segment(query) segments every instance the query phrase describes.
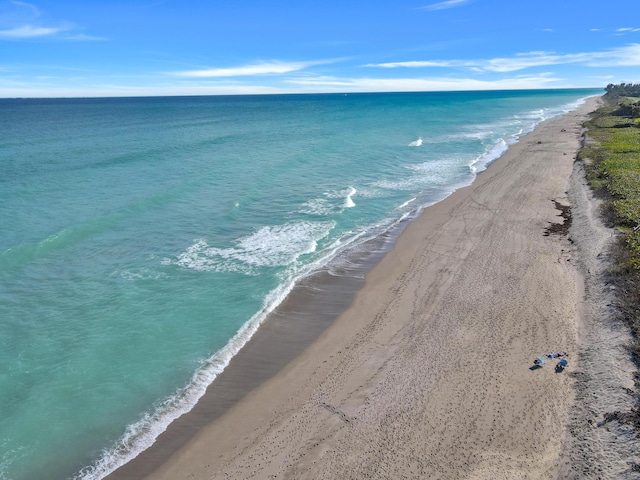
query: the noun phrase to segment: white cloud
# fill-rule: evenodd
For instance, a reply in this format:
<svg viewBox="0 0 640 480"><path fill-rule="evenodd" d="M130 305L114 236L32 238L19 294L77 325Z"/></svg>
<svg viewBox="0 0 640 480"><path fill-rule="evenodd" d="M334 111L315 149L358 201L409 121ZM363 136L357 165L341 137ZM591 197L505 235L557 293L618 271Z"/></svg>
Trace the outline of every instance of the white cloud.
<svg viewBox="0 0 640 480"><path fill-rule="evenodd" d="M289 83L304 87L305 91L330 92L389 92L412 91L441 91L464 90L492 90L515 89L532 89L543 88L555 85L563 79L553 78L549 73L535 76L519 76L492 81L488 81L466 78L443 78L439 77L427 78L389 78L385 79L373 78L349 78L327 77L303 78L290 79Z"/></svg>
<svg viewBox="0 0 640 480"><path fill-rule="evenodd" d="M169 85L137 86L114 84L106 84L69 87L57 86L20 85L16 84L10 85L4 85L0 80L0 98L56 98L101 97L174 96L187 95L218 95L271 94L296 93L290 89L283 89L258 85L248 85L244 86L232 85L193 85L181 86Z"/></svg>
<svg viewBox="0 0 640 480"><path fill-rule="evenodd" d="M242 66L226 68L217 68L169 72L172 75L183 77L198 78L230 77L245 76L254 76L280 74L284 74L302 70L310 66L331 63L337 60L325 60L323 61L297 62L283 62L277 61L256 63Z"/></svg>
<svg viewBox="0 0 640 480"><path fill-rule="evenodd" d="M20 39L49 36L54 35L65 30L61 28L36 27L29 25L22 26L7 30L0 30L0 38Z"/></svg>
<svg viewBox="0 0 640 480"><path fill-rule="evenodd" d="M511 72L533 67L579 62L579 56L573 55L556 55L552 53L540 52L531 52L529 53L519 54L514 57L496 58L488 60L475 66L481 69L494 72Z"/></svg>
<svg viewBox="0 0 640 480"><path fill-rule="evenodd" d="M440 10L452 8L463 5L471 0L448 0L441 2L437 3L420 7L422 9L435 11L433 10Z"/></svg>
<svg viewBox="0 0 640 480"><path fill-rule="evenodd" d="M39 81L34 81L35 76L23 81L16 77L0 76L0 98L33 97L100 97L186 95L271 94L298 93L333 93L427 91L526 89L569 87L586 85L574 85L551 74L513 76L493 81L468 78L447 78L443 77L409 78L404 77L383 79L366 77L362 78L329 76L291 76L276 84L269 85L253 83L240 84L229 81L211 82L204 79L193 79L187 83L178 83L170 82L147 84L147 80L133 77L107 80L101 79L94 81L85 77L78 77L73 83L66 77L40 76Z"/></svg>
<svg viewBox="0 0 640 480"><path fill-rule="evenodd" d="M618 36L622 36L627 34L636 32L640 32L640 28L626 27L622 27L624 28L618 28L616 31L615 35Z"/></svg>
<svg viewBox="0 0 640 480"><path fill-rule="evenodd" d="M473 69L480 72L486 71L503 73L516 71L534 67L567 64L583 64L589 66L640 66L640 44L631 44L626 46L600 52L590 52L571 54L557 54L553 52L531 52L519 54L512 57L499 57L491 59L418 61L392 62L376 64L367 64L366 67L390 68L430 68L439 67L443 68L464 67Z"/></svg>
<svg viewBox="0 0 640 480"><path fill-rule="evenodd" d="M30 10L36 16L40 16L41 14L39 10L35 5L25 2L14 0L10 2L15 5L20 7L24 7Z"/></svg>
<svg viewBox="0 0 640 480"><path fill-rule="evenodd" d="M81 33L77 34L66 34L60 37L65 40L82 41L103 41L107 40L107 38L88 35Z"/></svg>
<svg viewBox="0 0 640 480"><path fill-rule="evenodd" d="M3 3L9 7L2 10L4 15L0 15L0 39L20 40L38 38L54 37L58 39L73 40L103 40L100 38L96 37L74 32L75 27L70 22L60 21L42 21L45 16L36 5L18 0L12 0Z"/></svg>
<svg viewBox="0 0 640 480"><path fill-rule="evenodd" d="M439 67L444 68L465 67L475 69L476 71L509 72L520 70L535 66L551 65L561 63L570 63L566 55L563 62L561 56L550 54L543 52L531 52L524 54L519 54L514 57L501 57L490 59L466 60L454 60L420 61L394 62L375 64L364 65L369 67L392 68L420 68Z"/></svg>
<svg viewBox="0 0 640 480"><path fill-rule="evenodd" d="M245 76L277 74L282 74L291 72L302 69L305 65L301 63L294 63L275 62L271 63L261 63L237 67L225 68L218 68L172 72L173 75L185 77L196 77L200 78L211 77L222 77Z"/></svg>
<svg viewBox="0 0 640 480"><path fill-rule="evenodd" d="M586 65L592 67L640 67L640 44L634 43L626 46L613 49L608 51L592 54L585 62Z"/></svg>
<svg viewBox="0 0 640 480"><path fill-rule="evenodd" d="M376 64L367 64L362 66L366 67L395 68L401 67L412 68L445 67L443 68L452 67L471 67L476 65L475 61L455 60L444 60L440 61L417 61L395 62L391 62Z"/></svg>

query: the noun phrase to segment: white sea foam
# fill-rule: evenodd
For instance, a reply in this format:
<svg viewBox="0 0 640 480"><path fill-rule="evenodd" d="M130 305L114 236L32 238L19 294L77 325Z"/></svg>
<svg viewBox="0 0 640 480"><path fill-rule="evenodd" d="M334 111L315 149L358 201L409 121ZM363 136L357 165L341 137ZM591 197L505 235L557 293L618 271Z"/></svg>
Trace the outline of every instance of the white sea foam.
<svg viewBox="0 0 640 480"><path fill-rule="evenodd" d="M387 190L410 191L415 189L417 184L421 181L416 177L411 177L411 178L399 180L382 180L374 182L374 186L383 189Z"/></svg>
<svg viewBox="0 0 640 480"><path fill-rule="evenodd" d="M327 192L324 194L326 198L330 199L343 200L339 208L350 208L356 206L352 198L357 192L360 197L360 193L354 187L350 186L346 188L338 191Z"/></svg>
<svg viewBox="0 0 640 480"><path fill-rule="evenodd" d="M143 268L138 271L124 270L120 271L119 274L123 279L127 281L146 280L157 280L162 279L167 277L166 273L162 272L156 272L146 268Z"/></svg>
<svg viewBox="0 0 640 480"><path fill-rule="evenodd" d="M539 123L550 118L566 113L573 110L585 102L583 98L582 100L561 106L541 109L537 109L512 115L510 118L498 120L492 123L471 125L465 127L459 134L455 134L453 138L468 138L477 139L481 141L487 141L496 140L500 137L513 137L517 138L532 131ZM514 127L518 128L518 133L508 133L513 131Z"/></svg>
<svg viewBox="0 0 640 480"><path fill-rule="evenodd" d="M417 197L414 197L409 200L405 202L398 207L396 208L399 210L403 209L409 205L417 200Z"/></svg>
<svg viewBox="0 0 640 480"><path fill-rule="evenodd" d="M378 198L385 195L383 191L374 184L366 186L359 186L357 194L359 198L368 198L366 199L374 198Z"/></svg>
<svg viewBox="0 0 640 480"><path fill-rule="evenodd" d="M325 198L315 198L304 203L299 211L308 215L325 216L336 214L341 212L342 209L355 207L356 205L352 197L357 193L360 195L358 191L353 187L348 187L347 189L331 192L324 193ZM342 200L341 203L331 201L334 200Z"/></svg>
<svg viewBox="0 0 640 480"><path fill-rule="evenodd" d="M343 206L345 208L350 208L355 207L355 203L353 202L352 197L357 191L354 187L348 187L347 192Z"/></svg>
<svg viewBox="0 0 640 480"><path fill-rule="evenodd" d="M10 465L17 460L27 458L28 456L24 449L25 448L11 449L7 449L7 441L5 438L0 444L0 451L2 451L2 455L0 455L0 480L11 480L7 473Z"/></svg>
<svg viewBox="0 0 640 480"><path fill-rule="evenodd" d="M409 191L416 191L428 186L444 185L455 180L455 166L461 163L459 158L446 158L438 160L432 160L416 165L408 165L404 167L412 173L405 178L385 179L374 182L373 186L386 190Z"/></svg>
<svg viewBox="0 0 640 480"><path fill-rule="evenodd" d="M409 147L417 147L422 146L423 142L422 138L419 137L417 140L413 141L408 144Z"/></svg>
<svg viewBox="0 0 640 480"><path fill-rule="evenodd" d="M476 174L485 169L491 163L497 159L501 156L508 150L508 146L507 142L503 139L499 139L493 147L485 153L479 156L474 160L470 163L469 167L474 174Z"/></svg>
<svg viewBox="0 0 640 480"><path fill-rule="evenodd" d="M488 127L484 129L474 129L474 131L468 132L464 132L458 135L453 136L453 141L457 138L468 138L482 141L492 137L494 134L494 130Z"/></svg>
<svg viewBox="0 0 640 480"><path fill-rule="evenodd" d="M301 206L300 213L309 214L307 215L325 216L330 215L336 212L336 207L330 202L325 198L317 198L308 201Z"/></svg>
<svg viewBox="0 0 640 480"><path fill-rule="evenodd" d="M335 224L334 222L297 222L280 225L263 227L247 237L241 238L236 241L237 247L221 248L211 246L203 239L199 239L174 260L165 260L165 264L170 263L186 268L199 271L232 271L253 274L256 268L284 266L291 264L301 255L314 252L317 247L317 241L328 235Z"/></svg>

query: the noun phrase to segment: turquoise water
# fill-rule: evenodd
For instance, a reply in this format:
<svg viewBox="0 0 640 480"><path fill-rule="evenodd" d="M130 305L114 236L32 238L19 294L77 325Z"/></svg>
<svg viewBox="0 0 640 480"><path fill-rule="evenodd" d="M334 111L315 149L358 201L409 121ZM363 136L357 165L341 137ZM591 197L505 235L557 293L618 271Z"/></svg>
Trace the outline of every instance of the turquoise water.
<svg viewBox="0 0 640 480"><path fill-rule="evenodd" d="M583 97L600 93L596 90L543 91L104 99L0 100L0 479L99 479L148 446L173 418L187 411L269 312L286 295L297 278L336 261L347 248L377 235L466 183L518 138L544 119L575 108Z"/></svg>

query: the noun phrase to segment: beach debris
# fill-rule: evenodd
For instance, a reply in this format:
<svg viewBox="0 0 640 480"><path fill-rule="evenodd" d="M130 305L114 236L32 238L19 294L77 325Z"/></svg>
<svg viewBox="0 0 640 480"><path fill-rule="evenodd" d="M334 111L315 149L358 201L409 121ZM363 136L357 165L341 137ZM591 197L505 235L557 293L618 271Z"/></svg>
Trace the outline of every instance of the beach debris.
<svg viewBox="0 0 640 480"><path fill-rule="evenodd" d="M564 352L556 352L552 353L546 353L545 356L546 357L550 359L554 359L558 358L565 357L568 355Z"/></svg>
<svg viewBox="0 0 640 480"><path fill-rule="evenodd" d="M542 366L546 363L545 359L541 357L536 357L538 358L534 359L534 365L542 367L540 366Z"/></svg>
<svg viewBox="0 0 640 480"><path fill-rule="evenodd" d="M564 357L562 357L558 363L555 368L555 372L557 373L561 373L564 369L568 367L568 360Z"/></svg>
<svg viewBox="0 0 640 480"><path fill-rule="evenodd" d="M534 370L540 368L545 365L546 361L545 358L550 360L559 359L558 363L556 365L555 369L556 373L562 372L568 365L568 353L564 352L550 352L535 358L533 362L534 366L530 367L530 370Z"/></svg>
<svg viewBox="0 0 640 480"><path fill-rule="evenodd" d="M563 223L550 223L549 227L545 228L544 236L557 235L568 235L572 222L571 207L560 203L556 200L552 200L554 204L556 209L560 211L559 216L563 218Z"/></svg>

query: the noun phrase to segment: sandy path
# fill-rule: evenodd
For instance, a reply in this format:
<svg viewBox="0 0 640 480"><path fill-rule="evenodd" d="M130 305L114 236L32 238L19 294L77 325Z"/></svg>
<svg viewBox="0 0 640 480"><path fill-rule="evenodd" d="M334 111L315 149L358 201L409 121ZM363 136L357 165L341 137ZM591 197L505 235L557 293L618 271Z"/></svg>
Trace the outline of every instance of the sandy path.
<svg viewBox="0 0 640 480"><path fill-rule="evenodd" d="M568 372L554 373L555 361L538 370L529 370L535 356L554 350L576 351L578 303L582 285L572 261L567 236L544 234L550 224L564 221L554 203L568 204L566 193L584 117L593 108L592 102L563 117L545 122L511 148L472 184L430 208L404 231L393 250L367 275L365 287L358 293L351 307L307 350L272 379L260 386L176 453L148 479L271 478L319 479L402 478L546 479L556 477L572 395L572 379Z"/></svg>

